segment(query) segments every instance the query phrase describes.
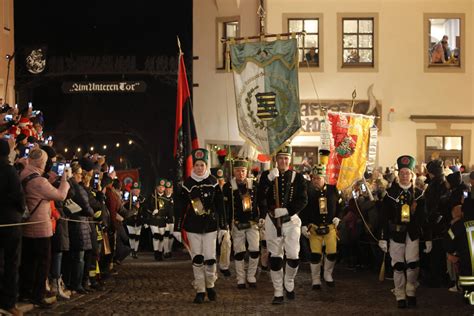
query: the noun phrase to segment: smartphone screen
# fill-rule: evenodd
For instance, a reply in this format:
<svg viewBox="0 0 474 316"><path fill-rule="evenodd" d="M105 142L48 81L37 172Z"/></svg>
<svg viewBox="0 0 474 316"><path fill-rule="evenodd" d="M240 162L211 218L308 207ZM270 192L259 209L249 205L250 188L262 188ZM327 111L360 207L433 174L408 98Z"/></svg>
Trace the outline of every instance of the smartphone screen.
<svg viewBox="0 0 474 316"><path fill-rule="evenodd" d="M24 157L27 158L28 158L30 149L28 148L26 148L24 153Z"/></svg>
<svg viewBox="0 0 474 316"><path fill-rule="evenodd" d="M13 115L11 114L7 114L4 119L4 120L8 122L13 120Z"/></svg>
<svg viewBox="0 0 474 316"><path fill-rule="evenodd" d="M63 163L59 163L58 166L58 168L57 172L58 176L62 176L64 172L65 168L65 164Z"/></svg>
<svg viewBox="0 0 474 316"><path fill-rule="evenodd" d="M367 191L367 189L364 183L362 183L361 186L362 191L365 192Z"/></svg>
<svg viewBox="0 0 474 316"><path fill-rule="evenodd" d="M133 203L137 202L138 198L137 196L132 196L132 201Z"/></svg>
<svg viewBox="0 0 474 316"><path fill-rule="evenodd" d="M114 172L114 166L112 165L110 166L109 167L109 171L108 172L109 174L113 172Z"/></svg>
<svg viewBox="0 0 474 316"><path fill-rule="evenodd" d="M94 177L93 188L96 189L98 188L100 174L98 173L94 173Z"/></svg>
<svg viewBox="0 0 474 316"><path fill-rule="evenodd" d="M125 190L123 194L123 198L125 201L129 200L129 198L130 192L126 191Z"/></svg>
<svg viewBox="0 0 474 316"><path fill-rule="evenodd" d="M467 198L468 197L468 193L469 192L465 191L463 193L464 198Z"/></svg>
<svg viewBox="0 0 474 316"><path fill-rule="evenodd" d="M11 135L9 134L5 134L3 138L6 139L10 139L11 137Z"/></svg>
<svg viewBox="0 0 474 316"><path fill-rule="evenodd" d="M33 109L32 102L28 102L28 106L31 110L32 107Z"/></svg>

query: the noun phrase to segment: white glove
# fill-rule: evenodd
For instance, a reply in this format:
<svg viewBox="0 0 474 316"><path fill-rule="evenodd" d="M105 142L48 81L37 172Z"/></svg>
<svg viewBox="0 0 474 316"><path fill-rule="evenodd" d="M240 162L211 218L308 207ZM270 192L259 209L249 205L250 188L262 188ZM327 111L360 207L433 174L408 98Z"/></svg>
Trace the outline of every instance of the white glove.
<svg viewBox="0 0 474 316"><path fill-rule="evenodd" d="M152 215L154 215L158 214L159 211L156 209L152 212Z"/></svg>
<svg viewBox="0 0 474 316"><path fill-rule="evenodd" d="M272 181L276 178L279 177L279 172L278 168L274 168L270 170L268 175L268 179L271 181Z"/></svg>
<svg viewBox="0 0 474 316"><path fill-rule="evenodd" d="M224 229L222 229L218 231L218 239L219 243L223 240L224 236L228 231Z"/></svg>
<svg viewBox="0 0 474 316"><path fill-rule="evenodd" d="M425 244L425 249L422 251L427 254L431 252L432 248L432 241L426 241Z"/></svg>
<svg viewBox="0 0 474 316"><path fill-rule="evenodd" d="M173 233L172 231L172 234L178 242L182 243L182 236L181 232L174 231Z"/></svg>
<svg viewBox="0 0 474 316"><path fill-rule="evenodd" d="M265 223L265 219L261 218L260 218L257 225L258 225L259 229L260 228L264 227Z"/></svg>
<svg viewBox="0 0 474 316"><path fill-rule="evenodd" d="M386 240L379 240L378 243L378 245L383 252L386 253L387 253L388 249L388 245Z"/></svg>
<svg viewBox="0 0 474 316"><path fill-rule="evenodd" d="M341 220L337 217L334 217L332 221L333 225L334 223L335 228L337 228Z"/></svg>
<svg viewBox="0 0 474 316"><path fill-rule="evenodd" d="M307 226L302 226L301 229L301 234L308 239L310 238L310 233Z"/></svg>
<svg viewBox="0 0 474 316"><path fill-rule="evenodd" d="M275 211L275 218L278 218L283 216L288 215L288 211L287 208L276 208Z"/></svg>

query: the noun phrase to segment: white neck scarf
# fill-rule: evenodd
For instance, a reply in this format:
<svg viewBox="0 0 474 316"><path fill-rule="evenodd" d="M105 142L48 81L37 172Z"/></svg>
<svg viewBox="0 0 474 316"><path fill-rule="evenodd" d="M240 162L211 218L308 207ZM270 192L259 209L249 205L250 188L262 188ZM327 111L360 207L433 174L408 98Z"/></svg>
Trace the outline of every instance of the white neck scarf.
<svg viewBox="0 0 474 316"><path fill-rule="evenodd" d="M413 185L410 183L407 185L402 185L400 182L399 185L402 189L407 190Z"/></svg>
<svg viewBox="0 0 474 316"><path fill-rule="evenodd" d="M191 174L191 178L198 182L200 182L209 177L210 173L209 169L208 171L207 169L204 174L202 176L198 176L194 171L194 169Z"/></svg>

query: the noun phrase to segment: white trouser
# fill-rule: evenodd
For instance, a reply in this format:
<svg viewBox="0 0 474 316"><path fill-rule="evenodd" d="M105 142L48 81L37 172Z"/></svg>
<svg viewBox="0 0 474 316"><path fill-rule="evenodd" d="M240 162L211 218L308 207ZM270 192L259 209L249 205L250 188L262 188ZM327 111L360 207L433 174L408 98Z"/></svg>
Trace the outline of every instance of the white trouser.
<svg viewBox="0 0 474 316"><path fill-rule="evenodd" d="M149 225L152 235L153 247L154 251L158 251L163 252L164 250L164 246L165 242L164 237L165 231L165 227L153 226L155 225Z"/></svg>
<svg viewBox="0 0 474 316"><path fill-rule="evenodd" d="M272 257L278 257L283 258L285 252L287 259L299 259L300 244L299 242L301 231L301 221L297 214L292 216L290 221L282 224L281 235L279 238L277 235L277 231L275 226L271 220L268 213L265 222L265 234L268 251L269 251Z"/></svg>
<svg viewBox="0 0 474 316"><path fill-rule="evenodd" d="M198 293L205 292L205 288L213 288L217 277L216 268L216 264L206 264L206 261L216 259L216 246L217 231L201 234L187 232L187 235L190 247L190 255L194 262L195 256L203 256L204 264L199 264L193 263L194 280L193 285Z"/></svg>
<svg viewBox="0 0 474 316"><path fill-rule="evenodd" d="M165 253L169 253L172 251L172 247L174 239L172 234L174 231L174 223L167 223L166 226L166 232L169 232L168 236L164 238L164 251Z"/></svg>
<svg viewBox="0 0 474 316"><path fill-rule="evenodd" d="M135 251L136 252L138 251L140 234L141 234L141 230L142 226L131 226L127 225L127 229L132 238L129 238L130 245L131 249ZM137 236L136 238L135 240L135 236Z"/></svg>
<svg viewBox="0 0 474 316"><path fill-rule="evenodd" d="M232 237L234 253L235 254L241 253L246 251L246 241L248 244L248 250L251 252L259 252L259 232L258 227L256 224L247 229L240 230L235 226L233 226L232 231ZM247 278L245 274L244 260L235 260L237 280L237 284L245 284L246 279L250 283L256 283L256 277L255 277L257 270L259 257L255 258L250 257L249 260L247 274Z"/></svg>
<svg viewBox="0 0 474 316"><path fill-rule="evenodd" d="M407 234L405 243L400 243L394 242L391 238L389 249L393 268L397 263L401 264L417 262L419 261L419 239L412 241L409 236L409 234ZM405 272L394 268L394 279L395 289L394 293L397 300L401 300L406 299L406 296L415 296L418 283L417 278L418 280L419 267L413 269L408 267L406 271L406 278L405 276Z"/></svg>
<svg viewBox="0 0 474 316"><path fill-rule="evenodd" d="M265 222L265 234L267 247L271 257L277 257L282 258L286 254L286 259L299 259L300 246L299 241L301 233L301 220L296 214L292 216L290 221L282 224L281 233L280 237L277 236L277 230L269 215L267 214ZM290 292L294 290L294 281L298 268L291 268L287 263L284 276L283 269L277 271L271 270L271 276L274 289L274 296L278 297L283 296L283 281L286 288Z"/></svg>

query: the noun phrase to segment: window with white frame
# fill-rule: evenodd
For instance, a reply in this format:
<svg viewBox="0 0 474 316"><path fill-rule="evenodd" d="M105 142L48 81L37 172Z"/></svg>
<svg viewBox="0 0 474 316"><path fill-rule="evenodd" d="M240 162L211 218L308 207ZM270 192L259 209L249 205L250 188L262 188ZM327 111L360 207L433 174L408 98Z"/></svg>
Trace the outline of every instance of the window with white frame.
<svg viewBox="0 0 474 316"><path fill-rule="evenodd" d="M298 48L299 52L298 57L301 66L318 67L320 66L321 47L320 46L320 18L312 17L307 18L288 18L287 22L288 32L292 33L305 32L305 36L298 37Z"/></svg>
<svg viewBox="0 0 474 316"><path fill-rule="evenodd" d="M342 37L342 49L343 47L342 62L342 66L355 66L374 67L374 18L342 18L342 28L343 32Z"/></svg>

